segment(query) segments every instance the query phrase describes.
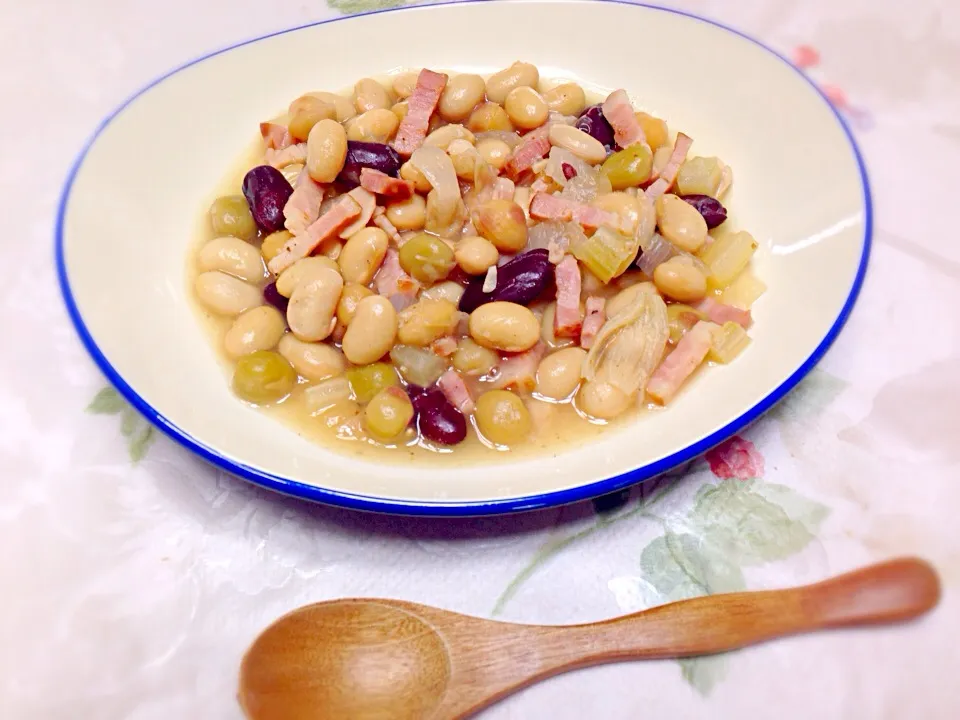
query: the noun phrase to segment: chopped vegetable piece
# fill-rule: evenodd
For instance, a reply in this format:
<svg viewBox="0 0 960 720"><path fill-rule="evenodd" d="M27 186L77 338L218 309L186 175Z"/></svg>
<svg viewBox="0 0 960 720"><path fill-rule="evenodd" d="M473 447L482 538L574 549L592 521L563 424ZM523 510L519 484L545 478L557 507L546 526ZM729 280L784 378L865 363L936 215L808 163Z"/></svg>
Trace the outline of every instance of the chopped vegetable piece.
<svg viewBox="0 0 960 720"><path fill-rule="evenodd" d="M749 310L756 301L767 289L765 284L749 271L745 270L739 274L735 280L723 291L719 298L722 303L744 310Z"/></svg>
<svg viewBox="0 0 960 720"><path fill-rule="evenodd" d="M594 235L571 249L575 257L579 260L602 282L606 284L626 271L637 255L639 244L635 238L626 236L605 226L598 229Z"/></svg>
<svg viewBox="0 0 960 720"><path fill-rule="evenodd" d="M700 257L709 268L708 287L712 289L722 289L727 287L748 264L758 246L757 241L747 232L742 231L728 234L714 240L712 244L700 253Z"/></svg>
<svg viewBox="0 0 960 720"><path fill-rule="evenodd" d="M430 350L406 345L395 345L390 352L390 357L395 366L406 381L415 385L426 387L432 385L443 373L447 368L447 360L438 356Z"/></svg>
<svg viewBox="0 0 960 720"><path fill-rule="evenodd" d="M734 322L725 322L721 328L713 333L713 341L707 356L709 360L725 364L731 362L744 351L751 341L745 330L738 324Z"/></svg>
<svg viewBox="0 0 960 720"><path fill-rule="evenodd" d="M584 362L582 375L585 380L612 386L629 398L643 391L651 374L663 355L668 336L666 306L659 295L651 293L639 293L633 305L611 317L605 322Z"/></svg>
<svg viewBox="0 0 960 720"><path fill-rule="evenodd" d="M704 195L716 197L722 178L722 163L716 158L695 157L686 160L680 168L676 178L676 182L678 194L685 195Z"/></svg>

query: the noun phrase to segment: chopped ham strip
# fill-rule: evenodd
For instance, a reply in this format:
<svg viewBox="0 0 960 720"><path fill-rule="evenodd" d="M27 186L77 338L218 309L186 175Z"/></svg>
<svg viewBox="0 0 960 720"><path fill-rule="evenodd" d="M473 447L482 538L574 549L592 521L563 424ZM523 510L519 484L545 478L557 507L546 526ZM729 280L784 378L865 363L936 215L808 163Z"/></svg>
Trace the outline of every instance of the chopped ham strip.
<svg viewBox="0 0 960 720"><path fill-rule="evenodd" d="M591 206L582 204L565 198L540 192L534 195L531 201L530 208L531 217L542 220L552 220L567 221L574 220L584 227L595 228L606 225L616 228L620 225L618 216L614 213Z"/></svg>
<svg viewBox="0 0 960 720"><path fill-rule="evenodd" d="M372 193L384 196L392 200L399 201L405 200L413 196L414 188L411 182L392 177L376 169L365 167L361 169L360 180L361 187Z"/></svg>
<svg viewBox="0 0 960 720"><path fill-rule="evenodd" d="M266 163L278 169L297 163L305 163L307 158L307 143L299 143L276 150L268 148L265 152L265 159Z"/></svg>
<svg viewBox="0 0 960 720"><path fill-rule="evenodd" d="M536 161L541 159L549 153L551 146L549 139L549 124L525 134L521 143L514 151L504 168L506 174L515 180L523 173L531 168Z"/></svg>
<svg viewBox="0 0 960 720"><path fill-rule="evenodd" d="M265 142L266 148L276 150L281 150L293 144L293 139L286 127L276 123L266 122L260 124L260 129L261 135Z"/></svg>
<svg viewBox="0 0 960 720"><path fill-rule="evenodd" d="M706 314L710 321L720 325L726 322L735 322L745 329L750 326L752 319L750 310L745 310L717 301L710 297L705 297L696 307L696 309Z"/></svg>
<svg viewBox="0 0 960 720"><path fill-rule="evenodd" d="M377 206L374 211L373 219L373 223L387 234L390 240L394 242L398 247L401 243L401 237L398 230L386 216L384 208Z"/></svg>
<svg viewBox="0 0 960 720"><path fill-rule="evenodd" d="M678 133L677 141L668 161L654 182L646 189L645 194L650 199L655 199L666 192L673 184L691 146L693 141L690 137L682 133Z"/></svg>
<svg viewBox="0 0 960 720"><path fill-rule="evenodd" d="M646 143L645 133L636 117L635 112L624 89L617 89L607 97L602 106L603 117L613 126L615 143L622 148L639 143Z"/></svg>
<svg viewBox="0 0 960 720"><path fill-rule="evenodd" d="M448 79L448 75L436 73L424 68L420 73L413 93L407 100L408 110L400 124L393 146L398 153L404 156L409 156L421 146L427 134L431 117L435 110Z"/></svg>
<svg viewBox="0 0 960 720"><path fill-rule="evenodd" d="M350 196L341 196L332 204L330 208L301 233L290 239L281 250L268 264L269 271L277 275L300 259L308 256L325 240L335 236L355 218L361 213L360 207Z"/></svg>
<svg viewBox="0 0 960 720"><path fill-rule="evenodd" d="M379 295L387 297L398 311L407 307L415 302L420 287L419 283L404 272L400 265L398 252L393 248L388 248L382 264L374 280L376 290Z"/></svg>
<svg viewBox="0 0 960 720"><path fill-rule="evenodd" d="M284 207L283 212L285 219L285 228L295 235L303 233L319 217L320 205L324 196L324 188L313 180L304 168L299 174L296 181L296 187Z"/></svg>
<svg viewBox="0 0 960 720"><path fill-rule="evenodd" d="M431 343L431 350L437 355L441 357L448 357L452 355L456 352L458 344L457 338L451 335L439 338Z"/></svg>
<svg viewBox="0 0 960 720"><path fill-rule="evenodd" d="M514 182L507 178L497 178L493 187L492 197L494 199L513 200L515 193L515 186Z"/></svg>
<svg viewBox="0 0 960 720"><path fill-rule="evenodd" d="M557 301L554 322L554 334L558 337L579 337L581 326L580 298L581 290L581 276L579 266L576 259L572 256L567 256L555 267L555 273L557 292Z"/></svg>
<svg viewBox="0 0 960 720"><path fill-rule="evenodd" d="M586 316L583 322L580 338L580 344L582 348L587 349L591 348L597 335L605 321L605 306L606 302L605 298L597 296L591 296L586 299Z"/></svg>
<svg viewBox="0 0 960 720"><path fill-rule="evenodd" d="M648 382L646 392L653 400L664 405L673 398L682 385L703 361L712 345L713 331L717 326L710 322L700 321L682 337L674 350L665 357Z"/></svg>
<svg viewBox="0 0 960 720"><path fill-rule="evenodd" d="M536 385L536 372L540 362L546 351L546 347L542 342L538 342L534 347L523 353L506 358L497 367L497 375L492 384L494 389L505 389L514 388L520 391L532 391Z"/></svg>
<svg viewBox="0 0 960 720"><path fill-rule="evenodd" d="M462 377L455 370L449 369L438 379L438 387L450 403L464 414L469 414L475 409L475 403Z"/></svg>

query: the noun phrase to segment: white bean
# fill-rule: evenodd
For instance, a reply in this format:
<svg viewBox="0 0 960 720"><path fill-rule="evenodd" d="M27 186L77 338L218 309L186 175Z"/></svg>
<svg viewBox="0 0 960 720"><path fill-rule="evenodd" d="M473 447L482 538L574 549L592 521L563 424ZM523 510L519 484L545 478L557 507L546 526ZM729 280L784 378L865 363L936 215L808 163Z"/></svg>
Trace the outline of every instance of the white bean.
<svg viewBox="0 0 960 720"><path fill-rule="evenodd" d="M330 335L335 325L335 313L343 287L343 279L337 271L326 268L318 271L316 275L311 279L300 282L293 291L287 311L287 321L294 334L303 341L312 342L323 340Z"/></svg>
<svg viewBox="0 0 960 720"><path fill-rule="evenodd" d="M218 270L238 277L248 282L255 282L264 279L264 268L260 253L254 246L236 237L226 236L214 239L203 246L198 256L198 264L201 271L209 271Z"/></svg>
<svg viewBox="0 0 960 720"><path fill-rule="evenodd" d="M333 119L326 119L318 121L310 130L307 143L307 167L310 177L317 182L326 183L332 183L343 168L347 150L347 135L342 125Z"/></svg>
<svg viewBox="0 0 960 720"><path fill-rule="evenodd" d="M536 391L543 396L557 400L563 400L569 397L580 382L582 363L588 353L580 347L570 347L558 351L546 356L539 364L536 377Z"/></svg>
<svg viewBox="0 0 960 720"><path fill-rule="evenodd" d="M471 313L469 320L469 331L472 338L479 344L488 348L510 352L521 352L529 349L535 345L540 335L540 325L535 315L526 307L515 303L500 301L496 301L482 305Z"/></svg>
<svg viewBox="0 0 960 720"><path fill-rule="evenodd" d="M195 281L195 290L200 301L210 309L219 314L234 316L263 303L262 295L259 289L237 278L218 271L202 272Z"/></svg>
<svg viewBox="0 0 960 720"><path fill-rule="evenodd" d="M579 158L590 164L598 164L606 158L606 151L603 145L595 138L575 127L557 123L551 126L549 132L550 144L566 149Z"/></svg>
<svg viewBox="0 0 960 720"><path fill-rule="evenodd" d="M263 305L246 311L237 318L224 337L224 347L229 357L236 358L258 351L272 349L279 341L283 335L286 328L286 324L283 316L274 306Z"/></svg>
<svg viewBox="0 0 960 720"><path fill-rule="evenodd" d="M358 303L354 317L347 329L342 342L343 352L349 361L358 365L364 365L377 361L387 353L393 345L398 327L398 317L395 309L388 299L378 295L373 295L363 299Z"/></svg>
<svg viewBox="0 0 960 720"><path fill-rule="evenodd" d="M483 78L478 75L468 74L461 74L450 79L445 87L438 104L438 113L446 120L450 122L459 122L467 118L475 107L484 99L485 85Z"/></svg>
<svg viewBox="0 0 960 720"><path fill-rule="evenodd" d="M353 103L351 99L343 96L328 92L312 92L307 94L329 103L333 105L335 109L337 122L343 123L353 117L357 114Z"/></svg>
<svg viewBox="0 0 960 720"><path fill-rule="evenodd" d="M504 102L504 108L510 120L515 126L525 130L529 130L539 127L545 123L548 117L549 111L547 104L539 93L531 87L522 86L514 89L508 94Z"/></svg>
<svg viewBox="0 0 960 720"><path fill-rule="evenodd" d="M364 78L356 83L354 89L354 104L358 113L365 113L371 110L378 109L388 109L393 103L389 93L382 85L372 78Z"/></svg>
<svg viewBox="0 0 960 720"><path fill-rule="evenodd" d="M338 259L338 263L344 280L349 283L356 283L363 285L370 283L383 261L389 244L388 238L385 232L379 228L373 227L367 227L354 234L346 242Z"/></svg>
<svg viewBox="0 0 960 720"><path fill-rule="evenodd" d="M353 141L385 143L397 132L400 121L397 115L390 109L375 108L365 112L353 120L347 132L347 139Z"/></svg>
<svg viewBox="0 0 960 720"><path fill-rule="evenodd" d="M568 116L576 116L580 115L586 104L585 94L582 88L575 83L563 83L542 94L550 110Z"/></svg>
<svg viewBox="0 0 960 720"><path fill-rule="evenodd" d="M446 125L430 133L425 139L423 144L429 146L436 146L446 151L450 144L455 140L466 140L472 144L476 141L474 134L463 126L458 124Z"/></svg>
<svg viewBox="0 0 960 720"><path fill-rule="evenodd" d="M276 284L277 291L284 297L290 298L296 286L305 280L313 279L320 270L331 269L339 272L339 267L335 261L328 257L318 255L300 259L287 269L283 271L277 279Z"/></svg>
<svg viewBox="0 0 960 720"><path fill-rule="evenodd" d="M279 341L278 352L289 361L299 375L310 381L317 382L342 374L345 368L345 361L342 353L334 346L324 343L310 343L301 341L291 334L286 334Z"/></svg>
<svg viewBox="0 0 960 720"><path fill-rule="evenodd" d="M486 83L486 96L489 101L502 104L510 92L518 86L537 87L539 80L539 73L536 67L530 63L516 62L509 67L490 76Z"/></svg>
<svg viewBox="0 0 960 720"><path fill-rule="evenodd" d="M419 74L417 71L408 71L395 76L392 80L392 88L397 97L404 100L412 95L417 83Z"/></svg>

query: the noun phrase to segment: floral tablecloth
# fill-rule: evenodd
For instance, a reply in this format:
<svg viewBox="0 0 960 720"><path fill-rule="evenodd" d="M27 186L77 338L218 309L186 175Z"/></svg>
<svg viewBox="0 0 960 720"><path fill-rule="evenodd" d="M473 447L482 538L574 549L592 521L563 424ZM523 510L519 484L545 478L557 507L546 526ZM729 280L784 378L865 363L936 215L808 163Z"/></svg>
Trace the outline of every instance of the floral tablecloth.
<svg viewBox="0 0 960 720"><path fill-rule="evenodd" d="M403 0L226 0L118 3L114 1L0 3L0 97L3 103L0 179L5 277L0 289L0 611L0 717L19 720L82 718L145 720L240 718L234 698L238 658L257 632L280 614L306 603L345 596L390 596L508 620L545 623L590 621L693 595L804 583L891 555L920 554L941 571L946 593L936 613L910 626L796 638L710 659L623 664L582 671L545 682L487 711L493 718L925 718L960 718L960 598L960 525L954 516L960 499L960 250L953 225L960 151L960 5L943 0L693 1L681 6L742 28L795 59L846 113L863 147L872 179L877 212L874 252L862 298L837 344L798 390L754 427L674 476L601 501L513 517L438 521L355 514L273 495L214 470L154 431L108 388L74 336L56 288L51 244L55 203L69 165L98 120L134 90L175 64L219 46L294 24L398 4Z"/></svg>

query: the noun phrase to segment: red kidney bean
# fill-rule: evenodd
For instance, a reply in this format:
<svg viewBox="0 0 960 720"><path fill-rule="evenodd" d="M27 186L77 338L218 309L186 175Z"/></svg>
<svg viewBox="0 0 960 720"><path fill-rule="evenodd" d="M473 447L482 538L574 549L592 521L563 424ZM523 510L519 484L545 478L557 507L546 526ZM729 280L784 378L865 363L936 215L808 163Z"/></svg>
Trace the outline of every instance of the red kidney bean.
<svg viewBox="0 0 960 720"><path fill-rule="evenodd" d="M293 188L280 171L270 165L261 165L250 170L243 179L242 190L257 226L265 233L272 233L283 229L285 220L282 209L293 192Z"/></svg>
<svg viewBox="0 0 960 720"><path fill-rule="evenodd" d="M464 312L472 312L483 304L495 301L505 301L525 305L533 301L548 287L554 276L553 267L548 258L548 251L544 249L534 249L516 256L497 268L497 283L495 289L488 293L483 292L484 276L471 278L459 303L459 309Z"/></svg>
<svg viewBox="0 0 960 720"><path fill-rule="evenodd" d="M720 201L708 195L695 194L681 196L682 199L694 207L701 215L704 219L709 229L713 229L723 223L727 217L727 211Z"/></svg>
<svg viewBox="0 0 960 720"><path fill-rule="evenodd" d="M601 104L596 104L585 109L576 122L576 127L582 131L593 137L606 147L607 150L612 150L617 147L614 139L614 132L612 127L603 114Z"/></svg>
<svg viewBox="0 0 960 720"><path fill-rule="evenodd" d="M400 158L396 151L388 145L374 142L348 141L346 158L343 168L336 180L349 188L356 187L360 182L360 173L364 167L375 169L393 177L397 177L401 164Z"/></svg>
<svg viewBox="0 0 960 720"><path fill-rule="evenodd" d="M408 386L407 390L417 417L417 424L423 437L433 442L444 445L454 445L463 441L466 436L467 423L463 414L452 405L438 388L423 389L416 386Z"/></svg>
<svg viewBox="0 0 960 720"><path fill-rule="evenodd" d="M263 289L263 296L266 302L275 307L285 315L288 307L289 300L278 292L275 281L266 285Z"/></svg>

